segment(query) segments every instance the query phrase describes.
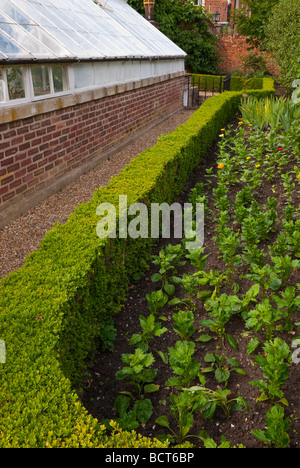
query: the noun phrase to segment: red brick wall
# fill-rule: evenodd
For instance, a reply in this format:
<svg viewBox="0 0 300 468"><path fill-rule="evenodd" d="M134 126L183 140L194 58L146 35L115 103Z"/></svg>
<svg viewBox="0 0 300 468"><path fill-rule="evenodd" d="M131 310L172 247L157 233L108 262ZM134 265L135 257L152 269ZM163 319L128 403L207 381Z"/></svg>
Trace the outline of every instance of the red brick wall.
<svg viewBox="0 0 300 468"><path fill-rule="evenodd" d="M228 21L228 4L227 0L206 0L205 3L205 9L207 9L213 14L217 12L221 13L220 14L220 22L224 23ZM232 9L234 4L234 0L231 2L233 3L232 7Z"/></svg>
<svg viewBox="0 0 300 468"><path fill-rule="evenodd" d="M247 50L249 46L246 41L246 37L235 34L221 34L218 39L218 47L221 59L219 66L220 72L230 73L234 73L238 70L243 70L243 59L251 53ZM270 56L266 54L262 54L263 58L265 59L268 70L272 75L278 74L278 68Z"/></svg>
<svg viewBox="0 0 300 468"><path fill-rule="evenodd" d="M106 152L120 144L137 132L182 107L183 77L177 78L112 96L59 110L6 124L0 126L0 226L9 220L11 213L20 214L26 205L27 209L32 197L43 199L43 194L58 181L63 181L65 177L77 169L91 162L95 156Z"/></svg>

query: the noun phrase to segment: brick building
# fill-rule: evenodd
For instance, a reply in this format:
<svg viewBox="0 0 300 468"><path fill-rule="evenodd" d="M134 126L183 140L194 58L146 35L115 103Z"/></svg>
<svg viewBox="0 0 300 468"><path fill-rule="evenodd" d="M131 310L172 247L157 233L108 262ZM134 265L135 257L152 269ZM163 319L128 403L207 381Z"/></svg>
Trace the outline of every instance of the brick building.
<svg viewBox="0 0 300 468"><path fill-rule="evenodd" d="M40 0L2 0L0 7L0 227L6 224L96 165L140 132L182 107L185 69L184 65L185 53L127 4L126 0Z"/></svg>
<svg viewBox="0 0 300 468"><path fill-rule="evenodd" d="M243 6L243 0L194 0L195 6L202 6L213 15L214 31L218 36L218 47L221 60L219 66L220 72L227 73L234 73L238 70L243 70L244 64L243 60L249 55L248 45L245 36L239 35L236 30L232 17L233 10L240 10ZM269 73L276 75L279 71L277 66L269 55L265 53L261 54L261 52L257 50L251 50L255 53L262 56L265 61ZM249 9L249 15L251 15L251 11Z"/></svg>

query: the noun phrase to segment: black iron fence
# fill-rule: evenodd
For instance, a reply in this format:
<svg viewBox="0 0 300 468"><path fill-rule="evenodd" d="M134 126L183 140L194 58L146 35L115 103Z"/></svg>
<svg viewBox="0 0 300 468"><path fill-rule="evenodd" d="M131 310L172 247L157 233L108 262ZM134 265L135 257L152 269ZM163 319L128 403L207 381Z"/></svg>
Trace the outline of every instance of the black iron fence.
<svg viewBox="0 0 300 468"><path fill-rule="evenodd" d="M225 91L229 91L230 89L231 76L229 75L226 76L222 75L187 75L186 77L188 84L185 88L189 90L188 100L186 97L184 102L188 102L188 107L200 107L203 102L214 95L219 94Z"/></svg>

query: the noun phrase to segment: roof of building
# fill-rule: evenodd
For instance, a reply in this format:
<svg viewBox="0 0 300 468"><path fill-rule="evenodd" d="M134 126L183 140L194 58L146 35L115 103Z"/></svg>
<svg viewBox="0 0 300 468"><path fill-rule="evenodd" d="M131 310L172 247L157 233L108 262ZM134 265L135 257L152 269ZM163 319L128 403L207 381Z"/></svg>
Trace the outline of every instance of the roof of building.
<svg viewBox="0 0 300 468"><path fill-rule="evenodd" d="M18 63L67 61L66 62L109 60L180 58L186 55L182 50L127 4L125 0L0 0L0 63Z"/></svg>

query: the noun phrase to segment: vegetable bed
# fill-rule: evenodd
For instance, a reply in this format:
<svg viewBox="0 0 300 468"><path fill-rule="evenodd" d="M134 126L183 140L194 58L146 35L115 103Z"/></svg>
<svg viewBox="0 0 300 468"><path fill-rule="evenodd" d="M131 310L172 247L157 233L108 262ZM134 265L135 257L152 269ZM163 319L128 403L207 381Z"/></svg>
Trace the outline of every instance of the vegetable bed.
<svg viewBox="0 0 300 468"><path fill-rule="evenodd" d="M243 118L233 122L224 129L196 172L180 202L205 203L205 241L202 249L191 251L185 250L185 240L161 240L155 252L148 274L131 287L130 297L115 321L116 342L111 341L111 351L99 353L90 365L90 378L80 397L88 411L109 428L111 419L117 420L122 428L136 431L146 436L170 440L171 445L206 447L222 446L255 448L264 447L298 447L300 425L299 370L300 344L299 287L300 241L299 196L300 170L300 125L285 113L275 112L276 118L267 121L242 107ZM264 102L259 108L271 104Z"/></svg>

